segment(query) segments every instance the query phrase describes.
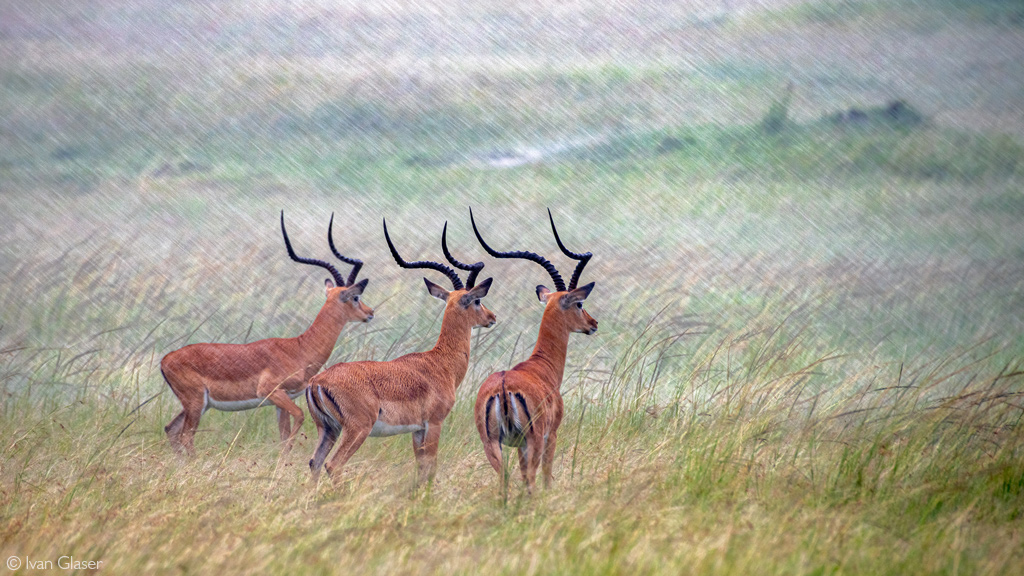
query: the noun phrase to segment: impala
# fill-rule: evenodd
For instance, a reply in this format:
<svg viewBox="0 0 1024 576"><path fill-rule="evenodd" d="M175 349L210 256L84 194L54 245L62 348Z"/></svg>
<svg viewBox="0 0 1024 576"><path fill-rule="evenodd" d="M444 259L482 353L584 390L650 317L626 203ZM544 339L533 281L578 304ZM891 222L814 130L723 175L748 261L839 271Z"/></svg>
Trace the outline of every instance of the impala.
<svg viewBox="0 0 1024 576"><path fill-rule="evenodd" d="M554 284L554 293L542 285L536 287L537 298L545 305L536 345L530 357L509 370L493 373L481 385L474 408L475 421L489 462L503 479L502 445L518 448L520 469L528 491L533 491L538 466L542 466L545 487L550 486L558 429L563 417L563 402L560 391L565 365L569 334L575 332L591 335L596 332L599 323L583 309L583 302L594 288L594 282L577 289L578 278L591 257L591 253L578 254L568 251L560 240L549 210L552 229L559 248L566 255L578 261L568 287L555 267L546 259L532 252L497 252L483 240L471 215L473 229L480 244L492 257L526 259L541 265L549 274Z"/></svg>
<svg viewBox="0 0 1024 576"><path fill-rule="evenodd" d="M443 423L455 402L457 389L467 372L471 345L471 330L476 327L490 327L496 323L495 314L481 304L492 282L491 277L474 286L483 263L467 265L453 259L446 245L446 223L442 238L443 253L452 265L469 272L465 287L456 272L443 264L429 261L407 262L401 258L390 238L384 221L384 233L392 255L399 266L409 269L422 268L435 270L447 275L454 288L450 292L424 278L429 295L446 302L439 336L434 347L428 351L408 354L387 362L364 361L336 364L312 379L306 393L311 417L318 428L319 443L309 463L314 485L327 456L341 435L340 445L325 469L336 483L340 480L342 468L367 438L411 433L415 458L418 464L417 481L433 480L438 445Z"/></svg>
<svg viewBox="0 0 1024 576"><path fill-rule="evenodd" d="M324 261L299 257L294 251L286 232L282 210L281 229L288 254L293 261L326 268L333 278L325 280L326 301L308 329L296 338L272 338L244 344L199 343L186 346L164 356L160 364L163 377L184 408L164 429L175 450L194 454L194 435L202 414L211 407L225 411L239 411L270 404L277 407L280 437L287 453L304 420L303 411L292 401L304 391L309 379L320 370L329 357L344 325L351 321L368 322L373 319L373 310L362 303L360 297L368 283L367 279L354 283L363 262L342 256L333 245L333 213L328 232L328 244L337 258L353 267L346 283L334 266Z"/></svg>

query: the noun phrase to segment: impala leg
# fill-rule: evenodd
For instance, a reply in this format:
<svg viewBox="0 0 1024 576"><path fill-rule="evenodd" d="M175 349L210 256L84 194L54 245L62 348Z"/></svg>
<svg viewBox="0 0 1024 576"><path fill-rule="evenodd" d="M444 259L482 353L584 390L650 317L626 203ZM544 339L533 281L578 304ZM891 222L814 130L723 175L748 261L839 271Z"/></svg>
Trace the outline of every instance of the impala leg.
<svg viewBox="0 0 1024 576"><path fill-rule="evenodd" d="M549 434L547 439L544 444L544 448L542 464L543 480L545 488L550 488L553 480L552 470L557 438L557 431L552 430Z"/></svg>
<svg viewBox="0 0 1024 576"><path fill-rule="evenodd" d="M202 413L202 408L186 407L184 411L184 416L181 431L179 435L179 440L180 444L187 454L191 457L195 457L194 438Z"/></svg>
<svg viewBox="0 0 1024 576"><path fill-rule="evenodd" d="M180 441L180 436L183 426L185 416L185 412L183 409L165 428L165 432L172 447L177 452L182 452L182 447Z"/></svg>
<svg viewBox="0 0 1024 576"><path fill-rule="evenodd" d="M520 471L524 482L527 486L528 491L532 491L532 484L529 479L528 472L528 454L530 446L529 440L518 448L519 461Z"/></svg>
<svg viewBox="0 0 1024 576"><path fill-rule="evenodd" d="M336 485L340 484L342 468L363 443L368 436L372 428L372 424L369 426L363 426L357 427L346 424L339 447L325 468L328 473Z"/></svg>
<svg viewBox="0 0 1024 576"><path fill-rule="evenodd" d="M279 428L284 435L284 430L287 425L287 418L289 414L294 419L295 423L287 437L283 438L284 446L284 453L288 453L291 449L294 438L297 434L304 420L304 415L302 411L288 396L283 389L278 389L267 396L267 400L277 406L279 410L284 412L279 419ZM281 423L282 418L286 423Z"/></svg>
<svg viewBox="0 0 1024 576"><path fill-rule="evenodd" d="M484 404L479 404L476 409L476 424L484 449L485 454L490 465L500 474L504 475L501 448L497 423L492 426L495 430L489 430L487 426L489 421L483 412L488 410Z"/></svg>
<svg viewBox="0 0 1024 576"><path fill-rule="evenodd" d="M488 461L498 474L503 474L503 467L501 449L500 443L495 439L490 439L485 437L483 440L484 447L484 451Z"/></svg>
<svg viewBox="0 0 1024 576"><path fill-rule="evenodd" d="M319 441L318 446L309 464L311 470L313 483L315 484L319 481L320 470L334 445L338 437L339 433L338 429L321 426L318 421Z"/></svg>
<svg viewBox="0 0 1024 576"><path fill-rule="evenodd" d="M520 450L520 464L529 492L533 492L535 485L537 471L541 464L541 461L544 450L544 440L542 435L534 429L532 432L527 434L527 442L525 448Z"/></svg>
<svg viewBox="0 0 1024 576"><path fill-rule="evenodd" d="M429 423L426 431L417 432L412 434L414 452L418 466L417 483L422 483L423 481L432 482L435 475L436 459L442 425L442 421L435 423Z"/></svg>
<svg viewBox="0 0 1024 576"><path fill-rule="evenodd" d="M278 424L280 440L283 443L287 441L291 434L291 421L289 413L278 406L276 412L278 420Z"/></svg>

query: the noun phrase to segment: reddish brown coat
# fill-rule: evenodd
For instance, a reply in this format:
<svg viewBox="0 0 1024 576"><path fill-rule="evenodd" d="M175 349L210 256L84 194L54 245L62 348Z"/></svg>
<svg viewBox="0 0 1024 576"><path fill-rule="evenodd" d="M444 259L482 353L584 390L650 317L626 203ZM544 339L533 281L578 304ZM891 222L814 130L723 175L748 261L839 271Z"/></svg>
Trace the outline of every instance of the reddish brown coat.
<svg viewBox="0 0 1024 576"><path fill-rule="evenodd" d="M291 400L303 392L309 379L317 373L327 361L345 324L352 321L370 322L374 311L361 302L360 296L367 283L366 279L350 287L335 287L331 281L327 282L326 301L312 324L303 334L293 338L272 338L245 344L202 343L189 345L168 354L161 360L161 370L165 379L182 404L183 410L164 428L174 449L194 453L194 435L202 414L211 407L231 411L272 404L277 407L280 437L287 451L304 420L303 411Z"/></svg>
<svg viewBox="0 0 1024 576"><path fill-rule="evenodd" d="M581 306L593 287L593 283L578 289L551 293L539 286L538 295L545 307L536 344L530 358L508 370L492 374L482 383L474 408L475 421L489 462L503 478L501 452L503 444L518 447L520 470L529 490L533 490L538 466L542 466L545 485L550 485L558 431L564 412L560 388L563 378L569 334L575 332L591 334L597 331L598 323Z"/></svg>
<svg viewBox="0 0 1024 576"><path fill-rule="evenodd" d="M412 433L414 451L419 467L419 479L433 478L441 427L455 402L456 392L467 371L471 344L471 330L475 327L487 327L496 323L495 315L479 302L487 293L492 279L487 279L473 289L448 292L427 281L429 293L447 302L438 339L434 347L428 351L409 354L387 362L366 361L337 364L313 378L307 391L307 404L319 434L319 444L309 464L315 481L329 453L341 435L340 446L325 468L336 481L344 465L368 437Z"/></svg>

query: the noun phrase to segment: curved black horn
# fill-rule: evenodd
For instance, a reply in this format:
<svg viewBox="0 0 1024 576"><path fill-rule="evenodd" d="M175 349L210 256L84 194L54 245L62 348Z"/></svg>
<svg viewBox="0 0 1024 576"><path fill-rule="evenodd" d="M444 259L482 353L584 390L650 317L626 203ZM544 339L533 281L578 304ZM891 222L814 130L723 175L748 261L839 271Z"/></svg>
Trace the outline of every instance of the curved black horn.
<svg viewBox="0 0 1024 576"><path fill-rule="evenodd" d="M498 252L486 244L479 232L476 226L471 207L470 209L471 221L475 235L482 246L490 255L496 258L504 258L525 259L536 263L542 266L550 275L555 286L556 291L565 291L565 285L561 276L558 271L551 262L535 253L525 251L507 252Z"/></svg>
<svg viewBox="0 0 1024 576"><path fill-rule="evenodd" d="M464 290L463 284L456 272L447 266L436 262L428 261L423 261L407 262L401 258L389 236L386 224L386 219L384 219L383 224L386 240L392 255L399 266L404 268L411 269L422 268L436 270L446 275L452 283L455 290Z"/></svg>
<svg viewBox="0 0 1024 576"><path fill-rule="evenodd" d="M484 262L478 262L472 265L468 265L457 260L452 256L447 246L446 239L447 222L445 222L442 237L442 246L443 252L447 260L455 267L470 272L466 281L466 289L472 289L475 285L476 278L484 266Z"/></svg>
<svg viewBox="0 0 1024 576"><path fill-rule="evenodd" d="M354 284L356 278L363 264L362 260L346 257L337 250L333 241L333 234L332 230L334 213L332 211L328 233L328 238L329 246L335 257L344 262L353 266L348 278L346 286L350 286Z"/></svg>
<svg viewBox="0 0 1024 576"><path fill-rule="evenodd" d="M281 228L287 251L291 259L300 263L314 265L327 269L331 274L337 286L345 286L341 276L337 269L327 262L315 259L307 258L303 258L296 255L291 244L285 228L283 209L281 212Z"/></svg>
<svg viewBox="0 0 1024 576"><path fill-rule="evenodd" d="M548 209L549 218L551 223L553 232L558 246L565 255L571 258L579 261L573 273L567 290L572 290L576 288L578 282L583 269L592 257L592 253L588 252L584 253L576 253L568 251L560 239L557 232L550 209Z"/></svg>

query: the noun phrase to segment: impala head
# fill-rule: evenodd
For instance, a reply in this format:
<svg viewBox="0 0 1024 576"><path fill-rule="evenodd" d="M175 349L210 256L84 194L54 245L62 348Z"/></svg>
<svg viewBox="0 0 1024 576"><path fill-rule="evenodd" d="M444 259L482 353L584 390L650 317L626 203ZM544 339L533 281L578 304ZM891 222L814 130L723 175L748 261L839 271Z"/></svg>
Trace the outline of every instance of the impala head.
<svg viewBox="0 0 1024 576"><path fill-rule="evenodd" d="M583 303L595 285L593 282L582 287L571 290L552 292L543 285L538 285L536 289L538 299L545 304L545 315L559 318L568 332L575 332L590 335L597 331L598 323L583 307Z"/></svg>
<svg viewBox="0 0 1024 576"><path fill-rule="evenodd" d="M453 285L453 290L449 291L425 278L424 279L429 295L446 302L445 317L464 321L472 327L490 327L496 323L496 315L484 306L481 300L487 295L493 279L489 277L476 286L476 278L484 265L481 261L471 266L458 261L449 252L446 241L446 222L442 237L442 249L447 259L456 267L470 272L465 286L458 275L452 268L436 262L428 261L406 262L398 253L389 235L385 219L384 232L389 248L398 266L411 269L422 268L435 270L446 275Z"/></svg>
<svg viewBox="0 0 1024 576"><path fill-rule="evenodd" d="M326 279L325 284L327 301L332 304L332 309L337 310L346 322L370 322L374 317L374 310L366 305L362 300L361 296L368 282L366 278L351 286L336 286L331 279Z"/></svg>
<svg viewBox="0 0 1024 576"><path fill-rule="evenodd" d="M322 267L329 271L332 277L325 280L325 288L327 301L325 305L339 320L365 322L372 321L375 312L363 302L361 296L369 280L364 279L356 284L355 280L363 263L359 260L343 256L335 247L333 239L333 212L329 223L328 242L331 250L338 259L353 266L346 282L334 266L324 261L297 256L293 249L285 228L283 210L281 214L281 227L287 251L292 260L301 263Z"/></svg>
<svg viewBox="0 0 1024 576"><path fill-rule="evenodd" d="M561 275L551 262L537 254L525 251L513 252L498 252L486 244L479 232L470 209L471 220L476 237L484 249L494 258L512 258L529 260L542 266L549 273L555 288L555 292L542 285L537 286L536 291L538 298L545 306L544 317L563 324L567 332L577 332L589 335L597 332L598 322L583 309L583 304L595 285L594 281L580 288L576 287L583 269L592 257L590 252L578 254L567 250L559 238L550 210L548 212L556 241L562 253L578 262L567 288Z"/></svg>

